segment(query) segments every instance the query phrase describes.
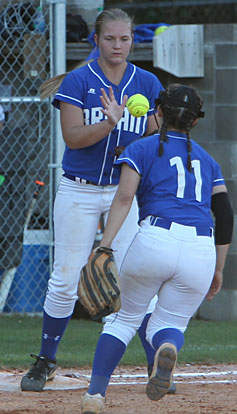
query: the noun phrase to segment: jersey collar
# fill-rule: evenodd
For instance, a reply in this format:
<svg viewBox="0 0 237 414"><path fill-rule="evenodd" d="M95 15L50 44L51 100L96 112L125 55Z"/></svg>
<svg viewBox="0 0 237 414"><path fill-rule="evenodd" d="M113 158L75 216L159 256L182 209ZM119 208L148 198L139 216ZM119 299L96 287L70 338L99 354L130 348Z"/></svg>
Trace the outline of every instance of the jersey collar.
<svg viewBox="0 0 237 414"><path fill-rule="evenodd" d="M129 62L127 62L127 66L125 72L121 81L119 85L116 85L109 81L103 72L98 63L98 62L97 58L96 60L90 63L91 66L96 73L102 78L106 85L110 85L114 87L116 89L122 90L124 86L125 86L133 72L133 69L134 65Z"/></svg>
<svg viewBox="0 0 237 414"><path fill-rule="evenodd" d="M180 132L174 131L167 131L167 136L170 138L174 138L187 139L187 138L186 134Z"/></svg>

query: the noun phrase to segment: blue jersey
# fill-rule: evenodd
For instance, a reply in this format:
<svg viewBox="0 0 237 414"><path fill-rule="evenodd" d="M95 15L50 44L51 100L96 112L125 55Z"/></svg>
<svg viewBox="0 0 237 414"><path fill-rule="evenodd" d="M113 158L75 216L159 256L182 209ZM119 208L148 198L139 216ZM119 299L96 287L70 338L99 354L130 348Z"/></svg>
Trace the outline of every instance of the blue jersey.
<svg viewBox="0 0 237 414"><path fill-rule="evenodd" d="M119 85L112 84L106 77L100 68L97 59L93 62L75 70L66 75L53 101L53 105L57 108L60 108L60 101L66 102L73 105L77 106L83 110L85 126L98 123L105 119L105 117L100 110L102 104L100 99L101 93L100 88L104 88L107 94L109 94L109 86L112 86L116 101L121 105L124 95L128 95L128 98L136 93L144 94L150 103L150 108L147 115L139 118L136 118L130 114L126 107L122 117L111 133L99 142L91 146L80 149L70 149L67 145L63 157L62 168L68 174L87 179L99 185L114 184L118 184L119 180L119 170L114 168L115 155L114 150L116 146L120 145L125 147L132 142L144 135L147 127L147 116L152 115L155 111L155 100L159 95L160 90L164 88L155 75L132 64L128 63L123 77Z"/></svg>
<svg viewBox="0 0 237 414"><path fill-rule="evenodd" d="M164 154L158 157L159 139L159 134L144 138L131 144L125 149L116 162L116 164L126 163L138 173L141 177L137 192L137 196L139 208L139 223L149 215L156 216L181 224L191 226L203 225L209 227L213 227L213 222L211 212L211 196L213 187L219 185L225 184L220 167L216 161L199 145L195 142L191 140L192 146L191 156L192 162L192 171L188 172L187 165L188 152L187 149L187 139L184 134L176 132L170 132L168 135L168 142L164 142Z"/></svg>

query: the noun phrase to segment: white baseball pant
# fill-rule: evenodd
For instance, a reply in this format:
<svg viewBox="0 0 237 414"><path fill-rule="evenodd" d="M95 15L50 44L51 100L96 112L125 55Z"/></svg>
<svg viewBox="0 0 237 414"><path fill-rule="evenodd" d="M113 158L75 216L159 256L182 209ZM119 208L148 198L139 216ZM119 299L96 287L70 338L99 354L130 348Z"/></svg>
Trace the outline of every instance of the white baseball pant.
<svg viewBox="0 0 237 414"><path fill-rule="evenodd" d="M54 205L54 226L55 232L54 237L55 241L54 264L53 271L48 283L48 288L44 305L44 309L48 315L57 318L64 318L72 314L77 297L77 287L80 275L80 270L86 263L92 248L101 214L105 213L105 220L107 218L111 204L118 186L98 186L78 183L62 176L58 189ZM117 236L114 240L112 247L116 250L114 254L118 269L120 267L122 260L138 229L137 220L137 205L135 199L128 216Z"/></svg>
<svg viewBox="0 0 237 414"><path fill-rule="evenodd" d="M167 328L177 328L183 333L186 329L189 321L202 302L208 291L213 278L216 260L216 254L214 242L214 237L197 236L195 227L182 226L173 222L169 230L152 226L151 227L149 217L141 223L141 227L127 253L121 268L121 309L113 320L108 321L104 326L103 333L111 334L127 345L135 334L141 323L147 311L147 306L156 293L158 293L158 300L147 327L147 339L152 346L152 337L157 331Z"/></svg>

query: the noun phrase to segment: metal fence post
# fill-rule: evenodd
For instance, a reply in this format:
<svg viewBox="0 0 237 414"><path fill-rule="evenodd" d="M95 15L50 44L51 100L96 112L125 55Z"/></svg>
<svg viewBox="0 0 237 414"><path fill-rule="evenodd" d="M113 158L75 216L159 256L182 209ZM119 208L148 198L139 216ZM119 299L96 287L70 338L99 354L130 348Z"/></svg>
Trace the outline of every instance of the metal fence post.
<svg viewBox="0 0 237 414"><path fill-rule="evenodd" d="M54 65L53 76L55 76L66 72L66 0L51 0L51 3L53 3L53 57ZM62 172L61 167L60 167L65 145L62 136L60 124L60 112L55 110L54 117L54 132L55 154L54 161L55 165L54 184L54 194L58 185Z"/></svg>

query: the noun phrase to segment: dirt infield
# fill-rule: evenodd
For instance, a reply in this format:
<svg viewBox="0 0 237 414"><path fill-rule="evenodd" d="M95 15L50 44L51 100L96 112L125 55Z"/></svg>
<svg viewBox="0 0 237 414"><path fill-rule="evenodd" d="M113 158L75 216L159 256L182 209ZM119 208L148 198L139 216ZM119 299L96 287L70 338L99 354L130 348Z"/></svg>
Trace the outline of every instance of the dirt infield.
<svg viewBox="0 0 237 414"><path fill-rule="evenodd" d="M177 367L174 378L177 388L176 395L167 395L158 402L149 401L145 394L146 374L145 368L129 367L121 367L117 369L111 379L111 384L108 388L104 413L123 414L208 414L220 413L225 414L237 413L237 365L203 366L188 365ZM80 405L81 398L87 387L90 371L86 369L59 369L55 380L47 383L47 389L40 393L26 392L21 392L19 386L22 372L16 371L10 371L0 372L0 414L81 414Z"/></svg>

